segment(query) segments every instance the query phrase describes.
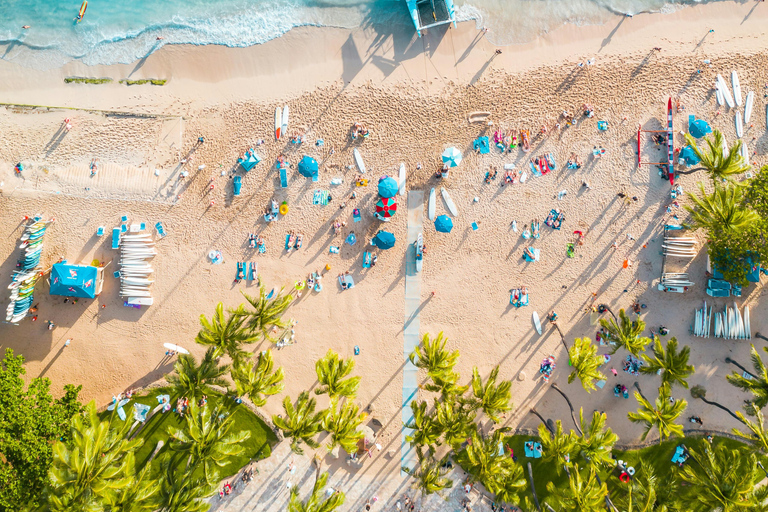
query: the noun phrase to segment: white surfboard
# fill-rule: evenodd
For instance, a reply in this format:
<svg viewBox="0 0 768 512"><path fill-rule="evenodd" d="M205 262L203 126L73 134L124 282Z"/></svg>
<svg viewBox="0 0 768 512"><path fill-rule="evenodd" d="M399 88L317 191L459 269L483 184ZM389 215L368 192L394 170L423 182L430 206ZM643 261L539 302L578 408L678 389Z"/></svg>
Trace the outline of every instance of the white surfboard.
<svg viewBox="0 0 768 512"><path fill-rule="evenodd" d="M542 330L540 320L537 312L533 311L532 315L532 319L536 330L539 335L543 334L542 333Z"/></svg>
<svg viewBox="0 0 768 512"><path fill-rule="evenodd" d="M288 131L289 117L289 108L287 104L283 109L282 113L281 132L281 136L286 135L287 135Z"/></svg>
<svg viewBox="0 0 768 512"><path fill-rule="evenodd" d="M737 73L734 69L731 76L733 89L733 94L736 105L739 106L741 105L741 100L742 100L740 84Z"/></svg>
<svg viewBox="0 0 768 512"><path fill-rule="evenodd" d="M741 114L737 112L735 115L735 121L737 137L740 138L743 136L743 124L741 116Z"/></svg>
<svg viewBox="0 0 768 512"><path fill-rule="evenodd" d="M406 168L404 163L401 163L399 170L399 190L398 192L400 196L404 196L406 189Z"/></svg>
<svg viewBox="0 0 768 512"><path fill-rule="evenodd" d="M748 149L747 148L746 143L743 143L740 149L740 154L745 161L745 163L748 163L749 159Z"/></svg>
<svg viewBox="0 0 768 512"><path fill-rule="evenodd" d="M523 171L520 176L520 181L521 185L523 182L524 184L527 179L527 171Z"/></svg>
<svg viewBox="0 0 768 512"><path fill-rule="evenodd" d="M754 91L749 91L746 97L745 109L744 114L744 124L749 125L752 113L754 101Z"/></svg>
<svg viewBox="0 0 768 512"><path fill-rule="evenodd" d="M722 143L723 157L726 158L728 157L729 153L729 147L725 139L725 136L723 136L722 139Z"/></svg>
<svg viewBox="0 0 768 512"><path fill-rule="evenodd" d="M720 86L719 82L716 82L716 88L715 88L717 104L718 106L722 106L726 104L725 103L724 95Z"/></svg>
<svg viewBox="0 0 768 512"><path fill-rule="evenodd" d="M751 339L751 326L750 321L749 308L748 306L744 306L744 314L745 332L747 339Z"/></svg>
<svg viewBox="0 0 768 512"><path fill-rule="evenodd" d="M723 94L725 100L729 107L729 108L733 108L735 106L733 97L729 88L722 76L718 74L717 79Z"/></svg>
<svg viewBox="0 0 768 512"><path fill-rule="evenodd" d="M448 210L454 217L458 216L458 211L455 204L452 200L447 190L443 187L441 187L441 193L444 201Z"/></svg>
<svg viewBox="0 0 768 512"><path fill-rule="evenodd" d="M361 173L366 173L366 168L361 155L358 149L354 147L353 152L353 153L356 164L358 168Z"/></svg>
<svg viewBox="0 0 768 512"><path fill-rule="evenodd" d="M429 195L428 208L428 216L429 220L434 221L435 217L436 201L436 197L435 188L432 188Z"/></svg>
<svg viewBox="0 0 768 512"><path fill-rule="evenodd" d="M275 130L275 136L278 141L281 135L281 130L282 112L280 107L276 107L275 112L274 122Z"/></svg>

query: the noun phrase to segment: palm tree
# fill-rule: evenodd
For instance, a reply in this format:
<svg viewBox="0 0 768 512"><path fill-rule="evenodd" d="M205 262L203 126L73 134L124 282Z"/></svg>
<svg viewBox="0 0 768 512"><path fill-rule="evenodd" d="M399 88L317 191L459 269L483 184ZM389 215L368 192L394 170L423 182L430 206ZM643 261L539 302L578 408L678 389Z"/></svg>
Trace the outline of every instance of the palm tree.
<svg viewBox="0 0 768 512"><path fill-rule="evenodd" d="M326 355L316 362L316 372L320 386L315 392L317 395L328 394L330 399L334 401L340 397L355 398L361 379L359 376L345 379L354 369L355 363L353 359L340 359L338 354L329 349Z"/></svg>
<svg viewBox="0 0 768 512"><path fill-rule="evenodd" d="M641 439L645 440L651 430L655 427L658 431L660 436L659 443L663 442L665 438L669 438L674 435L684 437L683 426L674 422L681 416L687 405L685 399L670 401L670 385L666 383L659 388L659 396L652 405L638 390L634 394L641 408L636 412L628 412L628 419L634 423L641 423L645 425L645 429Z"/></svg>
<svg viewBox="0 0 768 512"><path fill-rule="evenodd" d="M543 459L553 461L557 472L560 473L561 468L565 468L567 472L571 464L570 454L576 450L577 440L572 431L566 434L563 430L561 421L557 419L554 433L550 432L545 424L540 424L538 428L539 436L543 450Z"/></svg>
<svg viewBox="0 0 768 512"><path fill-rule="evenodd" d="M431 376L431 383L427 383L422 387L427 391L440 393L442 399L447 401L452 400L459 400L462 395L469 389L469 385L459 386L458 383L460 376L457 372L447 372L443 374Z"/></svg>
<svg viewBox="0 0 768 512"><path fill-rule="evenodd" d="M685 464L680 474L681 479L688 485L680 496L686 510L734 512L748 509L747 507L754 504L752 493L758 474L756 456L743 450L730 449L723 444L719 444L714 447L707 447L702 455L689 448L688 453L697 464Z"/></svg>
<svg viewBox="0 0 768 512"><path fill-rule="evenodd" d="M437 461L430 454L429 456L419 453L419 466L413 475L417 480L412 486L422 492L422 499L426 496L453 487L453 481L445 476L449 470L444 467L445 459Z"/></svg>
<svg viewBox="0 0 768 512"><path fill-rule="evenodd" d="M283 406L286 414L284 418L278 415L273 416L273 423L282 430L285 437L291 438L291 448L294 453L303 454L303 450L300 446L302 442L311 448L319 448L319 443L313 438L321 430L322 424L326 411L315 412L316 406L316 400L310 397L307 392L302 392L297 399L295 407L291 402L290 397L284 397Z"/></svg>
<svg viewBox="0 0 768 512"><path fill-rule="evenodd" d="M571 383L578 377L583 387L587 392L596 389L594 381L607 380L607 377L598 368L605 363L605 359L602 355L598 356L597 353L598 348L592 343L591 339L585 337L583 338L576 338L569 351L569 359L571 364L574 369L570 374L568 378L568 383Z"/></svg>
<svg viewBox="0 0 768 512"><path fill-rule="evenodd" d="M319 474L319 468L312 492L304 503L299 496L299 486L294 486L291 491L287 512L332 512L341 506L345 500L345 494L337 490L329 496L326 496L325 489L329 477L328 473Z"/></svg>
<svg viewBox="0 0 768 512"><path fill-rule="evenodd" d="M216 307L214 314L210 321L204 315L200 316L201 329L195 339L197 343L204 345L215 347L215 354L217 358L227 353L233 360L244 353L242 346L247 344L254 343L258 337L248 328L244 326L247 319L245 310L242 305L234 310L230 310L228 318L224 317L223 305L220 301Z"/></svg>
<svg viewBox="0 0 768 512"><path fill-rule="evenodd" d="M764 421L764 417L760 409L750 403L752 410L750 416L754 416L756 420L754 422L748 419L739 411L735 412L737 416L741 421L751 432L751 434L746 434L735 428L732 429L734 434L744 439L751 441L758 449L765 453L768 453L768 432L765 427Z"/></svg>
<svg viewBox="0 0 768 512"><path fill-rule="evenodd" d="M270 333L274 328L283 329L288 327L289 323L282 320L282 316L290 305L293 299L293 295L283 295L282 290L272 297L268 299L264 288L260 286L259 297L252 297L244 293L243 294L247 301L252 307L254 311L247 311L248 327L250 331L263 339L272 341Z"/></svg>
<svg viewBox="0 0 768 512"><path fill-rule="evenodd" d="M735 184L715 185L712 195L706 194L703 184L699 183L700 196L688 193L689 198L695 203L693 207L686 205L685 207L692 215L692 225L693 229L702 228L709 232L726 232L742 230L760 220L759 214L743 205L745 193L743 187Z"/></svg>
<svg viewBox="0 0 768 512"><path fill-rule="evenodd" d="M363 420L360 414L358 406L352 402L346 401L339 407L338 412L334 406L329 410L322 422L322 428L330 434L331 440L327 445L328 450L331 451L339 445L349 454L353 454L357 452L358 448L358 443L364 436L363 432L357 430Z"/></svg>
<svg viewBox="0 0 768 512"><path fill-rule="evenodd" d="M491 372L484 386L482 380L476 367L473 368L472 386L473 394L477 401L475 405L482 409L484 413L496 423L501 421L499 414L512 410L511 397L511 381L502 381L497 387L496 382L499 370L498 364Z"/></svg>
<svg viewBox="0 0 768 512"><path fill-rule="evenodd" d="M487 490L495 494L503 491L509 484L510 479L517 487L523 487L525 483L522 472L522 468L498 448L503 445L503 440L506 429L498 429L491 436L481 437L476 431L472 432L471 441L464 450L458 454L457 461L473 480L480 481Z"/></svg>
<svg viewBox="0 0 768 512"><path fill-rule="evenodd" d="M615 345L611 353L615 353L620 348L626 348L630 353L636 357L640 357L640 354L651 341L649 338L639 336L645 331L645 322L638 318L633 322L626 314L624 309L619 309L619 323L614 319L600 319L600 325L606 330L608 339Z"/></svg>
<svg viewBox="0 0 768 512"><path fill-rule="evenodd" d="M700 160L700 166L691 170L677 171L680 174L691 174L698 171L703 170L707 171L711 179L716 182L728 179L733 179L736 175L744 173L750 169L749 163L741 156L740 151L743 141L738 139L730 149L726 157L723 151L724 141L723 134L718 130L714 130L712 138L705 139L708 146L709 151L703 151L699 148L696 140L689 134L685 134L686 141Z"/></svg>
<svg viewBox="0 0 768 512"><path fill-rule="evenodd" d="M233 417L219 401L211 410L207 404L199 408L196 402L191 402L188 413L184 415L185 422L182 428L170 426L168 430L170 441L170 449L187 458L187 468L202 467L204 476L209 483L214 484L219 480L219 472L218 468L226 466L234 456L241 454L246 449L240 444L251 437L251 431L244 430L234 433L229 433L234 424Z"/></svg>
<svg viewBox="0 0 768 512"><path fill-rule="evenodd" d="M678 353L678 343L675 337L670 338L665 349L658 337L654 336L653 358L644 353L643 358L647 364L640 367L641 373L650 375L660 373L662 380L662 384L668 384L672 386L676 384L688 389L688 384L687 379L695 370L694 366L688 364L690 352L689 346L684 346Z"/></svg>
<svg viewBox="0 0 768 512"><path fill-rule="evenodd" d="M192 466L186 470L179 469L184 464L166 453L161 459L161 475L160 488L157 499L159 512L207 512L212 505L205 499L215 494L217 483L210 484L204 477L200 477Z"/></svg>
<svg viewBox="0 0 768 512"><path fill-rule="evenodd" d="M229 369L229 365L217 365L216 348L210 347L198 365L193 355L181 354L174 366L174 372L165 376L166 381L174 387L174 392L183 397L200 398L203 394L213 392L211 385L224 386L228 383L222 377Z"/></svg>
<svg viewBox="0 0 768 512"><path fill-rule="evenodd" d="M266 404L268 396L272 396L284 391L284 372L283 368L274 369L274 364L271 349L259 354L257 363L254 367L253 361L249 360L244 361L240 358L235 361L231 374L235 384L238 396L248 396L257 407L261 407Z"/></svg>
<svg viewBox="0 0 768 512"><path fill-rule="evenodd" d="M447 342L447 338L443 338L443 332L440 332L435 340L430 340L429 333L423 336L422 344L416 347L409 357L411 363L420 368L426 370L430 378L440 377L451 373L459 357L459 351L448 352L445 347Z"/></svg>
<svg viewBox="0 0 768 512"><path fill-rule="evenodd" d="M618 437L610 428L606 428L607 418L605 414L598 411L593 411L592 422L588 425L585 424L583 413L583 409L580 409L580 430L584 433L576 437L576 444L583 457L587 460L588 464L591 469L599 469L616 464L612 457L612 450L615 443L618 442Z"/></svg>
<svg viewBox="0 0 768 512"><path fill-rule="evenodd" d="M112 497L107 501L110 512L154 512L157 508L157 496L161 484L160 479L149 477L153 467L151 463L147 463L136 475L132 485L118 490L116 497Z"/></svg>
<svg viewBox="0 0 768 512"><path fill-rule="evenodd" d="M751 360L753 365L754 371L751 378L747 378L735 372L726 376L729 383L737 387L753 394L752 402L757 408L761 409L768 405L768 370L763 362L754 345L751 345ZM768 352L768 348L763 347L764 351Z"/></svg>
<svg viewBox="0 0 768 512"><path fill-rule="evenodd" d="M143 440L125 440L129 424L125 422L119 429L111 425L114 414L107 420L99 420L95 402L91 401L86 407L82 415L76 415L71 419L69 443L57 441L53 447L53 458L49 473L49 482L45 492L47 509L54 512L62 512L76 510L98 510L103 503L117 502L120 491L134 484L135 464L135 451L143 444Z"/></svg>
<svg viewBox="0 0 768 512"><path fill-rule="evenodd" d="M434 414L430 417L433 423L447 444L453 448L456 452L460 451L460 446L467 438L476 427L474 422L475 418L474 410L457 401L450 401L434 399Z"/></svg>
<svg viewBox="0 0 768 512"><path fill-rule="evenodd" d="M707 404L717 407L722 410L726 412L731 416L739 421L741 421L740 417L735 413L722 404L706 399L706 390L702 385L697 385L691 388L690 393L693 398L696 398L701 400Z"/></svg>
<svg viewBox="0 0 768 512"><path fill-rule="evenodd" d="M572 420L579 435L584 435L581 429L580 424L577 420L573 406L569 398L557 385L558 384L552 383L551 388L557 391L565 400L569 408L570 413Z"/></svg>
<svg viewBox="0 0 768 512"><path fill-rule="evenodd" d="M656 474L653 465L642 459L635 466L636 473L628 484L620 484L621 487L626 487L625 492L620 492L615 502L622 512L671 512L679 510L676 505L678 489L678 484L675 475L671 474L662 481Z"/></svg>
<svg viewBox="0 0 768 512"><path fill-rule="evenodd" d="M515 463L511 467L510 473L497 479L495 497L497 501L513 504L520 503L520 496L522 491L526 484L522 466Z"/></svg>
<svg viewBox="0 0 768 512"><path fill-rule="evenodd" d="M412 446L429 448L430 453L434 453L436 445L439 445L439 438L441 435L441 427L435 422L434 418L426 413L427 403L424 401L418 402L414 400L411 402L412 416L412 420L405 424L405 428L413 430L410 434L406 435L406 439Z"/></svg>
<svg viewBox="0 0 768 512"><path fill-rule="evenodd" d="M562 512L605 512L605 498L608 492L606 484L599 481L594 467L590 467L586 481L580 474L578 465L575 466L568 481L568 486L555 486L553 482L548 482L547 489L555 506Z"/></svg>

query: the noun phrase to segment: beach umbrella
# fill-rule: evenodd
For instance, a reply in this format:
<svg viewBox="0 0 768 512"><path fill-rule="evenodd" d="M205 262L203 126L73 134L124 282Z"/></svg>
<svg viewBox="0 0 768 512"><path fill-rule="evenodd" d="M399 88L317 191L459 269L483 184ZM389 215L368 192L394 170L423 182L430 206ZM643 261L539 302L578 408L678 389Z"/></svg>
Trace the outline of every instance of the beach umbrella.
<svg viewBox="0 0 768 512"><path fill-rule="evenodd" d="M384 218L388 218L393 216L396 212L397 208L397 203L393 197L388 198L386 197L381 197L375 204L375 212L380 216Z"/></svg>
<svg viewBox="0 0 768 512"><path fill-rule="evenodd" d="M310 178L314 177L318 175L318 162L313 158L305 155L301 160L298 165L298 170L301 175Z"/></svg>
<svg viewBox="0 0 768 512"><path fill-rule="evenodd" d="M386 176L381 179L378 184L378 192L381 197L386 198L391 198L395 196L398 192L399 186L398 182L392 177Z"/></svg>
<svg viewBox="0 0 768 512"><path fill-rule="evenodd" d="M690 145L686 145L680 152L678 158L679 161L684 161L686 166L696 165L701 161L693 150Z"/></svg>
<svg viewBox="0 0 768 512"><path fill-rule="evenodd" d="M163 346L168 349L182 354L189 354L189 351L188 351L182 347L171 343L164 343Z"/></svg>
<svg viewBox="0 0 768 512"><path fill-rule="evenodd" d="M454 147L450 147L443 152L442 156L442 160L444 163L448 163L450 167L458 166L462 159L462 153L458 149Z"/></svg>
<svg viewBox="0 0 768 512"><path fill-rule="evenodd" d="M434 224L435 228L438 232L446 233L450 233L453 227L453 222L448 216L444 215L439 215L436 220Z"/></svg>
<svg viewBox="0 0 768 512"><path fill-rule="evenodd" d="M395 237L392 233L384 231L379 231L373 239L372 244L382 250L387 250L394 247L396 241Z"/></svg>
<svg viewBox="0 0 768 512"><path fill-rule="evenodd" d="M694 122L689 124L689 132L693 137L698 139L703 137L710 133L712 133L712 129L709 124L705 121L701 119L696 119Z"/></svg>

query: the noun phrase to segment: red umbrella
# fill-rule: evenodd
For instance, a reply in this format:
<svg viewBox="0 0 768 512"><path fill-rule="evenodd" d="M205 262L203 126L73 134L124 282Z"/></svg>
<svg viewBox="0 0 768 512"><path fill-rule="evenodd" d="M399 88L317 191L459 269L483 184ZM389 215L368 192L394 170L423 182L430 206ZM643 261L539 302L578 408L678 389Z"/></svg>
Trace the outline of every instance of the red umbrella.
<svg viewBox="0 0 768 512"><path fill-rule="evenodd" d="M381 217L388 218L392 216L396 213L397 208L397 204L394 198L385 198L381 197L375 204L375 210Z"/></svg>

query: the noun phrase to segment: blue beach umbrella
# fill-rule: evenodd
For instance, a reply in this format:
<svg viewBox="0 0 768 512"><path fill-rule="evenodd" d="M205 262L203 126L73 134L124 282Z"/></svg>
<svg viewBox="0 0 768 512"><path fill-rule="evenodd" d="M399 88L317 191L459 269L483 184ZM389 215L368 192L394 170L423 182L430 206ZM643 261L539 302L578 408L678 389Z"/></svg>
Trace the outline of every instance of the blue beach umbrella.
<svg viewBox="0 0 768 512"><path fill-rule="evenodd" d="M435 225L435 229L439 232L446 233L450 233L453 227L453 223L450 217L445 215L441 215L436 218L434 225Z"/></svg>
<svg viewBox="0 0 768 512"><path fill-rule="evenodd" d="M388 176L381 179L378 184L378 192L381 197L385 198L389 198L394 197L398 192L399 186L398 181Z"/></svg>
<svg viewBox="0 0 768 512"><path fill-rule="evenodd" d="M686 166L697 165L700 161L700 160L693 150L690 145L686 145L680 152L678 157L678 161L683 161Z"/></svg>
<svg viewBox="0 0 768 512"><path fill-rule="evenodd" d="M394 247L396 241L395 237L392 233L384 231L379 231L373 239L372 242L376 247L383 250L387 250Z"/></svg>
<svg viewBox="0 0 768 512"><path fill-rule="evenodd" d="M442 155L442 160L444 163L448 163L450 167L454 167L458 166L462 159L462 152L455 147L450 147L444 151Z"/></svg>
<svg viewBox="0 0 768 512"><path fill-rule="evenodd" d="M698 139L703 137L710 133L712 133L712 129L709 124L705 121L701 119L696 119L694 122L689 124L689 132L693 137Z"/></svg>
<svg viewBox="0 0 768 512"><path fill-rule="evenodd" d="M298 170L301 175L307 177L314 177L318 175L318 162L313 158L305 155L299 163L298 166Z"/></svg>

